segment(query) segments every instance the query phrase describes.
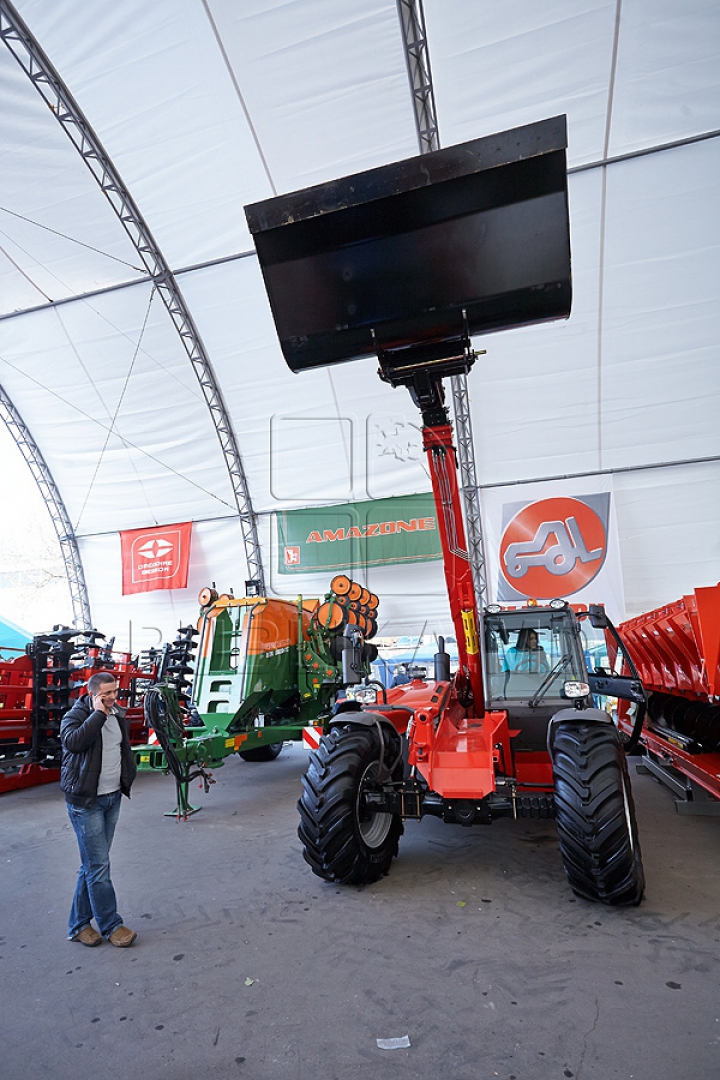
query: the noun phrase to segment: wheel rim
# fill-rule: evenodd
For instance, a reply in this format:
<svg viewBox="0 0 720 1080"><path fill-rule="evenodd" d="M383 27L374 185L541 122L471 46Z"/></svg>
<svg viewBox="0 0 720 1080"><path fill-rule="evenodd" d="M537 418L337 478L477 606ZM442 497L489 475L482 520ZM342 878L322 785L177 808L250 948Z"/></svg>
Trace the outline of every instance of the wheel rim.
<svg viewBox="0 0 720 1080"><path fill-rule="evenodd" d="M365 807L364 794L368 787L374 786L378 775L378 762L372 762L365 770L361 778L356 799L356 820L359 833L364 844L369 848L375 848L380 847L387 837L392 823L392 814L385 812L368 812Z"/></svg>
<svg viewBox="0 0 720 1080"><path fill-rule="evenodd" d="M635 841L633 827L633 821L630 807L627 779L623 776L622 780L623 804L624 813L626 822L629 841L632 853L635 853Z"/></svg>

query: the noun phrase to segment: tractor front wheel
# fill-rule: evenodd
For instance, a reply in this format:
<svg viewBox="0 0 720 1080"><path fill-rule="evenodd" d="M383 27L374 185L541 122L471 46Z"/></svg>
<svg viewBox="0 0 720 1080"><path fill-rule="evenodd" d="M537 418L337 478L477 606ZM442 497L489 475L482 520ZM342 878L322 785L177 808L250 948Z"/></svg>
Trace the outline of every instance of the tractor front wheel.
<svg viewBox="0 0 720 1080"><path fill-rule="evenodd" d="M626 759L618 731L612 724L598 720L581 720L581 714L575 713L573 718L556 721L552 727L550 748L553 764L556 816L561 854L571 888L578 896L612 905L639 905L644 889L644 875Z"/></svg>
<svg viewBox="0 0 720 1080"><path fill-rule="evenodd" d="M371 728L334 727L310 756L310 763L302 781L303 790L298 806L301 820L298 831L303 847L303 855L315 874L329 881L345 884L366 884L374 882L387 873L393 858L398 853L398 839L404 829L399 814L375 810L367 803L367 795L381 787L381 753L384 767L402 775L402 763L398 764L400 741L394 733L384 732L382 749L378 731Z"/></svg>

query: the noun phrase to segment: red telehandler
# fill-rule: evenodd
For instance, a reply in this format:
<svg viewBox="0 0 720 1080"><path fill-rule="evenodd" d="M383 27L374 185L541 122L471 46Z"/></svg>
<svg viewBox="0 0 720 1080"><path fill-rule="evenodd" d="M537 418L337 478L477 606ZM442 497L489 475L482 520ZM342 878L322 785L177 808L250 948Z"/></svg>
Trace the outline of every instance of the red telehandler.
<svg viewBox="0 0 720 1080"><path fill-rule="evenodd" d="M459 668L451 678L448 653L440 645L433 676L387 690L373 706L340 705L328 732L310 758L298 807L304 856L315 874L331 882L361 884L375 881L389 870L406 819L432 815L460 825L487 824L500 815L556 818L563 863L572 889L580 896L610 904L640 904L644 877L623 741L608 712L593 706L593 694L626 697L642 712L646 698L636 671L624 676L588 669L585 626L617 638L601 605L578 611L561 599L510 610L494 607L478 612L458 489L457 466L442 380L468 373L476 357L469 334L569 316L571 298L565 117L559 117L246 207L285 359L294 372L374 353L384 382L407 387L422 416L424 445L433 487L451 615L458 644ZM362 636L349 627L343 658L346 684L353 683Z"/></svg>

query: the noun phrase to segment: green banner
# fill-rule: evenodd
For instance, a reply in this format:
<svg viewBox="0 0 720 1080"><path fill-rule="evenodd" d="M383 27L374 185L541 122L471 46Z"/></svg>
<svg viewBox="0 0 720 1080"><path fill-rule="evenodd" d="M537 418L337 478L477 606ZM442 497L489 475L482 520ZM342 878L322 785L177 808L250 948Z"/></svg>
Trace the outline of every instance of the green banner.
<svg viewBox="0 0 720 1080"><path fill-rule="evenodd" d="M278 571L283 574L299 574L324 570L332 571L362 569L366 567L442 559L441 545L432 493L424 493L370 501L280 512L276 513L278 545Z"/></svg>

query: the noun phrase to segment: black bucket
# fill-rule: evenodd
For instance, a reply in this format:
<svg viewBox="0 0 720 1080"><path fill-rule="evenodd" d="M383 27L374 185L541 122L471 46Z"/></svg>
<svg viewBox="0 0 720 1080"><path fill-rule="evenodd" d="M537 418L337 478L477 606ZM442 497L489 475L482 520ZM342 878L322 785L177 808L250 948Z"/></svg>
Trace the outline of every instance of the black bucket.
<svg viewBox="0 0 720 1080"><path fill-rule="evenodd" d="M426 353L432 363L434 343L569 316L571 304L571 279L566 157L566 118L562 115L247 206L245 212L255 243L283 354L293 372L427 343Z"/></svg>

